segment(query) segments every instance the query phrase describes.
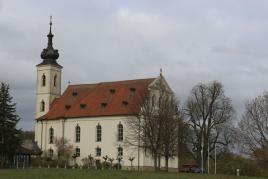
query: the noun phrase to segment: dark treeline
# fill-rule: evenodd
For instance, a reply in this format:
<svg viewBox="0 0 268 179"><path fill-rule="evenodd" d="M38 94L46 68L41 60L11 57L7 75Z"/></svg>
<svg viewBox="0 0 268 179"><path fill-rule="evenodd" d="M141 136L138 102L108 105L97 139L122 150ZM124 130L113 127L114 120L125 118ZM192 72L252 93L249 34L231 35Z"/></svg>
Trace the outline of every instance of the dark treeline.
<svg viewBox="0 0 268 179"><path fill-rule="evenodd" d="M1 83L0 90L0 167L7 167L11 165L12 165L13 157L15 155L16 151L19 147L21 141L19 137L21 131L16 128L17 123L20 119L18 115L16 113L16 105L13 101L11 96L9 92L9 87L6 83Z"/></svg>

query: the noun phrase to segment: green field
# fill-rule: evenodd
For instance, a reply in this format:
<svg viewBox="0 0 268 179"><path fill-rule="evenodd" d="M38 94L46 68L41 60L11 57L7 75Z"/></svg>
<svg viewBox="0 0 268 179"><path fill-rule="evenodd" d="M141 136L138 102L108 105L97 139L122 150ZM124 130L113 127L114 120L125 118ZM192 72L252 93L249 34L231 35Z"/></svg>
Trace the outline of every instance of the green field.
<svg viewBox="0 0 268 179"><path fill-rule="evenodd" d="M240 177L224 175L211 175L189 174L179 173L151 172L117 171L97 171L83 170L75 169L77 170L67 169L69 170L61 169L35 169L7 170L3 169L5 170L0 170L0 179L15 179L13 178L20 179L62 179L60 178L69 179L73 179L77 178L82 179L239 179L258 179L254 177L248 177L240 176ZM262 178L257 178L260 179Z"/></svg>

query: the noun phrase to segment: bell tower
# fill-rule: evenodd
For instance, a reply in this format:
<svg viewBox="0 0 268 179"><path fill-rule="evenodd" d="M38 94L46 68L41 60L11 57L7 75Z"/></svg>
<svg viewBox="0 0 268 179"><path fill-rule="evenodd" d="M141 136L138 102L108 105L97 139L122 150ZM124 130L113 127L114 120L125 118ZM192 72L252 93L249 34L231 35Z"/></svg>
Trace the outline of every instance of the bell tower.
<svg viewBox="0 0 268 179"><path fill-rule="evenodd" d="M58 50L53 48L53 45L52 40L54 35L52 33L52 17L50 17L50 21L49 26L50 24L49 34L47 35L48 39L48 43L46 48L42 50L41 57L43 60L40 64L36 65L37 69L37 73L36 100L36 116L34 117L38 118L44 115L49 111L51 104L55 98L56 98L60 97L61 93L61 72L63 67L57 63L57 60L59 56Z"/></svg>

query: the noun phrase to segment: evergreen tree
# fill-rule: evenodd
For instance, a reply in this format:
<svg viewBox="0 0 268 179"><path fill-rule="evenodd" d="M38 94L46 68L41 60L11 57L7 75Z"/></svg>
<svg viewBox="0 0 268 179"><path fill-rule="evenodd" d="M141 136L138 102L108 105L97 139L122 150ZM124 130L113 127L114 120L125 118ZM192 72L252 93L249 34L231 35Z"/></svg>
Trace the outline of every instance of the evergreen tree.
<svg viewBox="0 0 268 179"><path fill-rule="evenodd" d="M20 130L16 129L17 124L20 119L18 115L16 113L16 104L11 100L14 99L10 96L9 91L9 85L5 84L6 83L1 83L0 90L0 155L1 155L0 159L1 161L0 166L4 166L7 161L11 161L14 154L18 148L20 144L19 136Z"/></svg>

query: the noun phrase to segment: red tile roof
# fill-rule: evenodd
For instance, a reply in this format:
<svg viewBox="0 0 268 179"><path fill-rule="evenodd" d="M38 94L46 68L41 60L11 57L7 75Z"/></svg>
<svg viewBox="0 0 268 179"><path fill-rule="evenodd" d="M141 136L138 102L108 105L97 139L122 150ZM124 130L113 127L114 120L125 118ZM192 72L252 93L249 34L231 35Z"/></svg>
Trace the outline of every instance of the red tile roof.
<svg viewBox="0 0 268 179"><path fill-rule="evenodd" d="M148 89L148 85L152 83L156 78L150 78L148 79L142 79L122 81L110 82L104 82L93 84L69 85L65 91L60 98L54 100L48 113L41 117L36 120L47 120L65 118L89 117L102 116L134 115L138 113L140 109L141 102L144 96Z"/></svg>

